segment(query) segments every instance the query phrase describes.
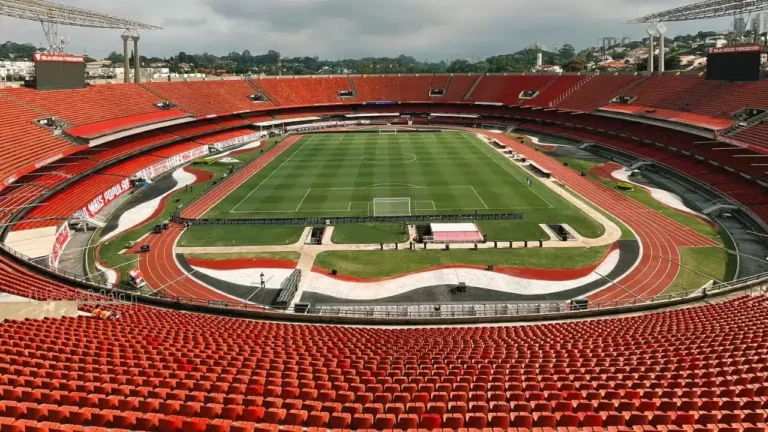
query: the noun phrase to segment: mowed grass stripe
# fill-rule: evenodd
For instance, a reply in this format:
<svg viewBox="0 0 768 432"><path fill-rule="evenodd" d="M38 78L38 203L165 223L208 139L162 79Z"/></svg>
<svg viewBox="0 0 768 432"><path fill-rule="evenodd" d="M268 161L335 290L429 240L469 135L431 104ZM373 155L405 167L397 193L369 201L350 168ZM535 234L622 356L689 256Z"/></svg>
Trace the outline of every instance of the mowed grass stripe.
<svg viewBox="0 0 768 432"><path fill-rule="evenodd" d="M411 214L441 214L523 212L530 233L538 223L568 223L582 235L592 237L602 235L602 227L538 181L529 188L524 182L526 176L533 176L524 169L510 162L501 154L470 133L446 132L431 134L421 133L389 135L352 133L344 134L321 134L304 137L230 195L205 216L213 218L368 216L368 205L374 198L395 197L411 197Z"/></svg>

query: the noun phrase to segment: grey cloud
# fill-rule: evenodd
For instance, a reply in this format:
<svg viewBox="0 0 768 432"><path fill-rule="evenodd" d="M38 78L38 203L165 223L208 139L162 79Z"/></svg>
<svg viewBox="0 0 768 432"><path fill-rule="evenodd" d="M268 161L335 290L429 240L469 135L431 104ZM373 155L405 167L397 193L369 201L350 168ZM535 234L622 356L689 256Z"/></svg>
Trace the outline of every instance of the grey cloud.
<svg viewBox="0 0 768 432"><path fill-rule="evenodd" d="M689 3L693 0L593 0L582 2L570 0L214 0L60 0L66 3L164 26L164 31L142 32L143 55L169 56L182 51L220 54L248 49L253 53L263 53L270 49L278 50L286 56L318 56L330 59L404 54L435 60L472 56L487 56L514 52L535 41L549 46L570 43L580 49L596 43L598 37L607 36L642 38L645 34L643 25L624 25L624 21L637 16ZM91 56L104 56L113 50L121 50L120 30L83 29L61 26L59 35L71 37L71 52L78 53L85 49ZM0 40L40 43L44 39L38 23L0 17ZM727 28L728 19L668 24L669 35Z"/></svg>
<svg viewBox="0 0 768 432"><path fill-rule="evenodd" d="M180 18L168 17L162 22L161 26L166 27L199 27L207 24L208 22L207 18L203 17L199 18Z"/></svg>

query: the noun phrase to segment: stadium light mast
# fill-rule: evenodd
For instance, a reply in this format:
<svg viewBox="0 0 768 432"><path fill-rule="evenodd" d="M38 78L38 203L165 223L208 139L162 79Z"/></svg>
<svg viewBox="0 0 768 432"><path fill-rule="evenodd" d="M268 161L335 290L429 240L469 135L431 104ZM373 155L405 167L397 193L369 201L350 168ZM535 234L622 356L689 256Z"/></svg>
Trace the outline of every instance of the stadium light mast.
<svg viewBox="0 0 768 432"><path fill-rule="evenodd" d="M653 43L655 33L655 29L653 24L646 29L646 32L649 36L649 54L648 58L647 69L651 76L654 72L654 41Z"/></svg>
<svg viewBox="0 0 768 432"><path fill-rule="evenodd" d="M21 19L40 22L49 45L48 50L54 53L63 52L63 47L59 44L58 31L58 25L64 25L84 27L110 29L151 30L161 30L161 27L115 16L43 0L0 0L0 15Z"/></svg>
<svg viewBox="0 0 768 432"><path fill-rule="evenodd" d="M661 21L655 24L656 30L659 34L659 56L658 75L660 76L664 74L665 68L665 35L667 31L666 27Z"/></svg>
<svg viewBox="0 0 768 432"><path fill-rule="evenodd" d="M632 20L626 21L627 24L680 21L724 17L739 14L746 14L768 10L768 0L706 0L703 1L643 16Z"/></svg>

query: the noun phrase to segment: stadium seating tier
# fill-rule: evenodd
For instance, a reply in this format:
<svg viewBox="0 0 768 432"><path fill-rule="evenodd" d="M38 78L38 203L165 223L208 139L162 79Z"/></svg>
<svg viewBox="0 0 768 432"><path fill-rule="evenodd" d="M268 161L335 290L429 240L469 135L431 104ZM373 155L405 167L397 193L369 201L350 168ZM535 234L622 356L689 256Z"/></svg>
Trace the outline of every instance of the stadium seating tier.
<svg viewBox="0 0 768 432"><path fill-rule="evenodd" d="M3 91L5 95L22 103L36 108L49 115L42 115L38 117L54 116L62 119L71 125L77 126L136 115L161 111L155 104L163 100L135 84L119 84L117 85L94 85L84 89L39 91L27 88L7 89ZM77 109L73 109L73 104L77 104Z"/></svg>

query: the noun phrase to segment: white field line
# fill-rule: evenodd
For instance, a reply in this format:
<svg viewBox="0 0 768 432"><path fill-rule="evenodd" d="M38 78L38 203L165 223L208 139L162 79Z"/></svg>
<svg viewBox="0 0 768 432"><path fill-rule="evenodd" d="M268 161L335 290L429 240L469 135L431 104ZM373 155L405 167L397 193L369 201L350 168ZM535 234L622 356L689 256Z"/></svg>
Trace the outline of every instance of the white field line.
<svg viewBox="0 0 768 432"><path fill-rule="evenodd" d="M298 212L301 206L312 189L310 188L309 188L300 202L296 209L296 212Z"/></svg>
<svg viewBox="0 0 768 432"><path fill-rule="evenodd" d="M483 205L484 205L485 209L488 209L488 207L486 203L484 201L476 191L474 187L472 186L470 186L473 191Z"/></svg>
<svg viewBox="0 0 768 432"><path fill-rule="evenodd" d="M289 161L307 145L316 135L312 135L302 146L287 159L276 169L245 197L236 205L232 208L231 213L235 213L237 208L262 186L268 179L278 171ZM265 167L269 165L268 163Z"/></svg>
<svg viewBox="0 0 768 432"><path fill-rule="evenodd" d="M351 210L337 209L307 209L300 212L287 210L259 211L237 211L232 213L243 214L276 214L281 213L288 214L318 212L351 212ZM447 208L433 209L436 211L450 211L473 210L492 210L509 212L513 212L525 210L539 210L550 209L550 207L528 207L506 208L496 208L474 207L463 207L461 208ZM368 202L370 206L373 202ZM354 201L357 202L364 202L362 201Z"/></svg>
<svg viewBox="0 0 768 432"><path fill-rule="evenodd" d="M551 208L556 208L548 201L537 192L531 188L528 187L514 172L509 169L509 167L501 163L497 158L493 157L482 149L481 147L478 147L477 142L469 139L466 135L461 135L466 139L471 142L477 147L481 149L486 155L509 173L516 179L524 186L529 189ZM534 176L538 181L542 181L541 180Z"/></svg>

